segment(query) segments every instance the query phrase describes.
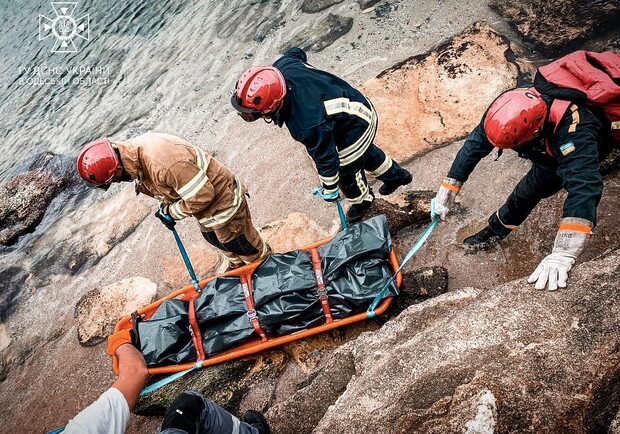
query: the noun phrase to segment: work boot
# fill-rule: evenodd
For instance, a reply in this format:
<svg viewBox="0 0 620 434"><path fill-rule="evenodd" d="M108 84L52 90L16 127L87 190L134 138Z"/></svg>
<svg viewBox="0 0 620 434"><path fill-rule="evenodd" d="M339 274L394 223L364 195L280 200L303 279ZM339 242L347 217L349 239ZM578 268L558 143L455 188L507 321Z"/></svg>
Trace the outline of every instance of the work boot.
<svg viewBox="0 0 620 434"><path fill-rule="evenodd" d="M245 265L245 264L241 259L237 258L233 259L229 258L228 265L228 266L225 271L226 272L232 271Z"/></svg>
<svg viewBox="0 0 620 434"><path fill-rule="evenodd" d="M465 238L463 242L466 248L473 251L487 250L499 244L507 235L500 235L493 232L489 226L487 226L474 235L469 237Z"/></svg>
<svg viewBox="0 0 620 434"><path fill-rule="evenodd" d="M270 434L270 429L268 424L265 418L262 413L253 410L249 410L244 414L243 422L247 423L258 430L259 434Z"/></svg>
<svg viewBox="0 0 620 434"><path fill-rule="evenodd" d="M373 201L364 201L359 204L355 204L351 205L347 211L346 216L347 221L350 225L361 221L366 213L372 205Z"/></svg>
<svg viewBox="0 0 620 434"><path fill-rule="evenodd" d="M412 182L412 176L410 172L405 169L401 169L402 176L393 182L384 182L382 186L378 190L381 195L388 195L394 192L397 188L401 186L406 185Z"/></svg>

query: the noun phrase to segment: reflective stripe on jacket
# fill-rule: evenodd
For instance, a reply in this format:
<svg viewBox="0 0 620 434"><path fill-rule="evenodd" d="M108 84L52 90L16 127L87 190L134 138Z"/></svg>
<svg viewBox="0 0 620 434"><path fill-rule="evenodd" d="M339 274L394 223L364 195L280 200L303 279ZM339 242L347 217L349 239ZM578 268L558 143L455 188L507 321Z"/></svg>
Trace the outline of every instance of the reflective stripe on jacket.
<svg viewBox="0 0 620 434"><path fill-rule="evenodd" d="M283 106L274 118L274 122L280 127L285 124L293 138L305 145L307 151L315 163L320 178L326 188L337 185L339 178L339 167L351 164L359 159L373 142L376 134L378 121L377 115L371 103L361 93L339 77L317 69L308 64L305 52L299 48L291 48L272 65L280 70L285 78L287 91Z"/></svg>
<svg viewBox="0 0 620 434"><path fill-rule="evenodd" d="M190 216L195 217L206 229L225 224L236 214L242 202L245 188L229 169L216 160L212 156L178 137L166 134L149 132L126 141L116 141L112 143L119 150L125 170L135 182L136 193L142 193L155 198L168 205L169 215L177 220Z"/></svg>

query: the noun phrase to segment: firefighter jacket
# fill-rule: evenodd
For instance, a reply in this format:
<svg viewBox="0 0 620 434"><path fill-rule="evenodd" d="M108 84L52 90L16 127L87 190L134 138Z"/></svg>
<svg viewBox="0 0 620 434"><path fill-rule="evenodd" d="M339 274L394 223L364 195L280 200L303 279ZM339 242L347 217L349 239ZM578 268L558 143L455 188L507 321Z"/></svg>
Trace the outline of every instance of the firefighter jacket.
<svg viewBox="0 0 620 434"><path fill-rule="evenodd" d="M205 230L223 226L236 214L242 204L245 188L230 170L204 151L173 135L149 132L126 141L111 142L119 151L124 169L135 183L136 193L142 193L155 198L168 205L168 214L176 220L191 216L195 217Z"/></svg>
<svg viewBox="0 0 620 434"><path fill-rule="evenodd" d="M274 117L274 122L281 127L285 124L294 139L304 144L315 165L323 185L329 189L335 188L339 180L339 167L349 165L362 157L374 139L376 132L378 119L372 104L357 90L341 79L327 72L319 70L306 63L307 59L306 53L300 48L291 48L273 64L284 75L287 91L283 106Z"/></svg>
<svg viewBox="0 0 620 434"><path fill-rule="evenodd" d="M538 164L553 170L561 180L562 186L568 193L563 206L563 217L578 217L596 223L596 209L602 194L603 184L599 163L605 155L601 133L601 121L587 107L573 103L567 109L556 126L549 123L547 119L543 129L543 139L527 143L514 148L520 157L531 160L534 164ZM483 126L486 112L481 122L469 135L456 157L448 174L450 178L465 182L480 160L491 153L494 148L487 138ZM543 94L543 99L549 108L553 100Z"/></svg>

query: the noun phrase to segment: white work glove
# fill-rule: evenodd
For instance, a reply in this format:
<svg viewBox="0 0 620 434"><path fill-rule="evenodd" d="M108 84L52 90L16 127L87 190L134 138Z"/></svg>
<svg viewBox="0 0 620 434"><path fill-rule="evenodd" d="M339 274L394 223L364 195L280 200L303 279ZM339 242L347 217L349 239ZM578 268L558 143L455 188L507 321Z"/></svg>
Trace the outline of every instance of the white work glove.
<svg viewBox="0 0 620 434"><path fill-rule="evenodd" d="M593 223L585 219L577 218L563 218L561 222L559 230L556 237L552 253L544 258L533 273L528 277L528 283L532 283L536 282L535 289L544 289L546 285L548 290L552 291L558 288L565 288L567 283L568 275L577 258L584 249L591 234Z"/></svg>
<svg viewBox="0 0 620 434"><path fill-rule="evenodd" d="M447 215L455 204L455 199L461 188L462 182L446 177L442 182L434 201L434 213L440 216L443 221Z"/></svg>

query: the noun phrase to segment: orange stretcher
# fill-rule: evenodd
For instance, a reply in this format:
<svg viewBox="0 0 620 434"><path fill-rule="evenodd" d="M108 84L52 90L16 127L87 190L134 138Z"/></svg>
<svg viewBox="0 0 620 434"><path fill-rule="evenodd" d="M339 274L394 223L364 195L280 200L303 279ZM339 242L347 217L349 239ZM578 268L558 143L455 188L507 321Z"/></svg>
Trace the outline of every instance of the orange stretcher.
<svg viewBox="0 0 620 434"><path fill-rule="evenodd" d="M205 367L236 359L253 354L281 345L360 321L364 320L370 316L367 311L341 319L332 319L328 309L325 313L326 323L287 335L269 338L255 328L256 332L240 346L206 358L202 349L202 340L192 303L189 303L189 317L193 339L198 355L198 361L166 366L147 368L150 375L158 375L175 373L198 367ZM171 299L179 299L185 301L189 301L199 296L199 292L191 284L172 293L137 311L142 320L148 320L164 301ZM239 277L243 283L251 281L250 276L262 261L258 261L227 272L215 275L199 282L200 289L213 279L223 276L232 276ZM388 258L392 274L396 274L393 279L397 287L401 285L402 277L394 250L391 249ZM132 316L128 315L120 320L115 327L115 332L125 329L133 329ZM374 316L383 314L391 303L393 297L387 297L373 310ZM317 247L332 239L328 238L300 249L309 251L314 258ZM249 309L253 308L250 288L250 297L245 297Z"/></svg>

